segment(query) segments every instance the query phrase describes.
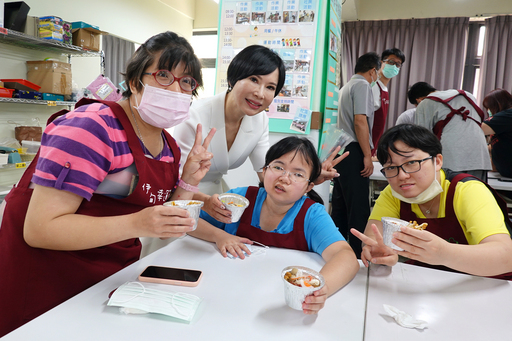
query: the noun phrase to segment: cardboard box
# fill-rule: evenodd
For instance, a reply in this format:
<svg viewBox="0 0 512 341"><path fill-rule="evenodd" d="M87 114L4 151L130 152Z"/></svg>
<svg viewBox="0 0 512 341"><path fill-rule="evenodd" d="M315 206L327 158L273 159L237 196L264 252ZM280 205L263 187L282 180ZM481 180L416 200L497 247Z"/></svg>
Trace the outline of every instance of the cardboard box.
<svg viewBox="0 0 512 341"><path fill-rule="evenodd" d="M41 86L39 91L45 93L50 93L64 95L71 95L72 91L72 81L71 64L54 61L27 61L27 78L28 80Z"/></svg>
<svg viewBox="0 0 512 341"><path fill-rule="evenodd" d="M73 40L73 44L87 50L94 51L99 51L100 47L100 37L104 32L95 29L90 27L85 28L75 29L72 30Z"/></svg>
<svg viewBox="0 0 512 341"><path fill-rule="evenodd" d="M34 16L27 16L25 27L23 31L23 33L27 34L27 35L35 37L39 37L39 32L38 28L39 22L39 18Z"/></svg>

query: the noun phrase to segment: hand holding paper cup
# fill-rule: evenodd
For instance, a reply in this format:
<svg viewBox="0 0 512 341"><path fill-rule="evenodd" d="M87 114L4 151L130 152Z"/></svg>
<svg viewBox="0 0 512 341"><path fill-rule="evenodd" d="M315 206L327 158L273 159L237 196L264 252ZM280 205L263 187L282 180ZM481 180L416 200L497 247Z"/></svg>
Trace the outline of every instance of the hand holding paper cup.
<svg viewBox="0 0 512 341"><path fill-rule="evenodd" d="M296 310L302 310L302 304L307 296L320 289L325 285L325 279L321 274L314 270L300 266L288 266L282 270L281 277L284 282L284 291L286 304L290 307Z"/></svg>
<svg viewBox="0 0 512 341"><path fill-rule="evenodd" d="M233 193L224 193L219 195L219 200L223 203L227 210L232 211L231 222L232 223L238 222L242 215L244 211L249 205L249 200L243 196Z"/></svg>
<svg viewBox="0 0 512 341"><path fill-rule="evenodd" d="M203 201L193 200L176 200L164 203L164 206L172 206L187 210L189 213L191 218L195 219L195 223L193 229L194 230L197 228L198 220L201 209L203 207L204 203Z"/></svg>
<svg viewBox="0 0 512 341"><path fill-rule="evenodd" d="M402 226L409 227L409 222L400 219L388 217L382 217L381 220L383 224L383 240L385 245L395 250L404 251L403 249L397 246L393 243L391 241L393 237L393 233L400 230Z"/></svg>

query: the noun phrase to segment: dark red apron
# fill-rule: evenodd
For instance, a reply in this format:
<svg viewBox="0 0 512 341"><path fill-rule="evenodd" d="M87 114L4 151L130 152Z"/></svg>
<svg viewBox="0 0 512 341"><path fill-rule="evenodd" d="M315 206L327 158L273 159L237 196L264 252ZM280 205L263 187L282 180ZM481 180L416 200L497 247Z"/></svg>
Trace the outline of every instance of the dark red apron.
<svg viewBox="0 0 512 341"><path fill-rule="evenodd" d="M379 109L374 112L374 120L372 130L372 138L373 144L372 155L375 155L378 143L385 129L385 126L388 113L389 105L389 92L383 90L378 81L376 83L379 87L380 91L381 105Z"/></svg>
<svg viewBox="0 0 512 341"><path fill-rule="evenodd" d="M316 202L308 198L306 199L294 220L293 230L286 234L268 232L251 225L251 221L259 188L251 186L247 190L246 197L250 203L242 215L236 235L242 237L270 246L293 249L303 251L309 251L308 245L304 233L304 222L306 214L310 206Z"/></svg>
<svg viewBox="0 0 512 341"><path fill-rule="evenodd" d="M418 218L411 208L411 204L400 202L400 218L407 221L416 221L420 224L425 222L428 223L428 231L438 236L451 243L469 245L462 228L453 209L453 199L457 183L462 180L477 181L481 180L468 174L446 170L447 179L450 180L450 185L448 190L446 199L445 218ZM503 200L490 186L483 182L488 187L495 197L505 216L505 220L509 229L510 227L510 222L506 208L506 205ZM405 263L423 266L435 269L455 272L459 271L440 265L433 265L414 260L409 260ZM512 272L494 276L488 276L491 278L495 278L508 280L512 280Z"/></svg>
<svg viewBox="0 0 512 341"><path fill-rule="evenodd" d="M141 247L139 239L135 238L96 248L77 251L57 251L30 247L23 239L23 229L26 213L32 192L29 187L39 155L38 153L16 187L12 189L6 198L7 203L0 232L0 337L118 271L139 259ZM114 102L100 102L110 107L125 129L129 146L132 152L139 177L138 183L132 194L123 199L115 199L94 193L90 201L83 200L76 213L91 216L114 216L135 213L146 207L163 204L175 186L179 175L180 152L173 138L164 130L167 142L173 152L175 159L173 164L162 162L145 157L138 138L129 120L121 106ZM89 99L78 102L76 107L95 102ZM58 178L63 181L69 169L64 168ZM56 119L56 114L49 119Z"/></svg>
<svg viewBox="0 0 512 341"><path fill-rule="evenodd" d="M444 128L455 115L460 115L465 122L469 118L480 126L485 117L483 112L478 105L476 105L472 99L467 95L465 91L461 90L457 90L458 94L449 98L444 100L440 98L430 95L425 98L426 99L434 100L434 101L442 103L448 107L451 111L444 120L441 120L436 123L433 129L434 134L441 140L442 133ZM464 96L471 106L476 110L480 117L482 121L478 121L473 118L469 116L470 110L465 107L454 109L449 103L452 99L460 95Z"/></svg>

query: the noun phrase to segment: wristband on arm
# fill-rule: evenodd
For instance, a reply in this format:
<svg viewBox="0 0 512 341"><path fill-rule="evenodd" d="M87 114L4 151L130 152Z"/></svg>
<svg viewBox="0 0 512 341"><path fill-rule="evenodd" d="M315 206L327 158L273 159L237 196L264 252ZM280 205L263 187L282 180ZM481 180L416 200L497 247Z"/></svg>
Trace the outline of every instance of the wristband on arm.
<svg viewBox="0 0 512 341"><path fill-rule="evenodd" d="M196 193L200 191L199 190L198 186L195 186L188 184L181 179L180 178L178 185L178 186L187 191Z"/></svg>

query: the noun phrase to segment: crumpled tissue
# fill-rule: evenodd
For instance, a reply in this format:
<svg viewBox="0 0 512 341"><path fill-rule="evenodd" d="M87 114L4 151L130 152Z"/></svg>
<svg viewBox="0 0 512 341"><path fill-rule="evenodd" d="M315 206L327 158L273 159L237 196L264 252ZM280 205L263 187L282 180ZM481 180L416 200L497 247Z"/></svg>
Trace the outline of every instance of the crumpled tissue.
<svg viewBox="0 0 512 341"><path fill-rule="evenodd" d="M408 328L412 328L423 329L427 328L428 324L426 321L421 320L417 320L407 313L398 309L395 307L389 305L383 304L384 309L389 316L393 317L398 324L403 327Z"/></svg>

